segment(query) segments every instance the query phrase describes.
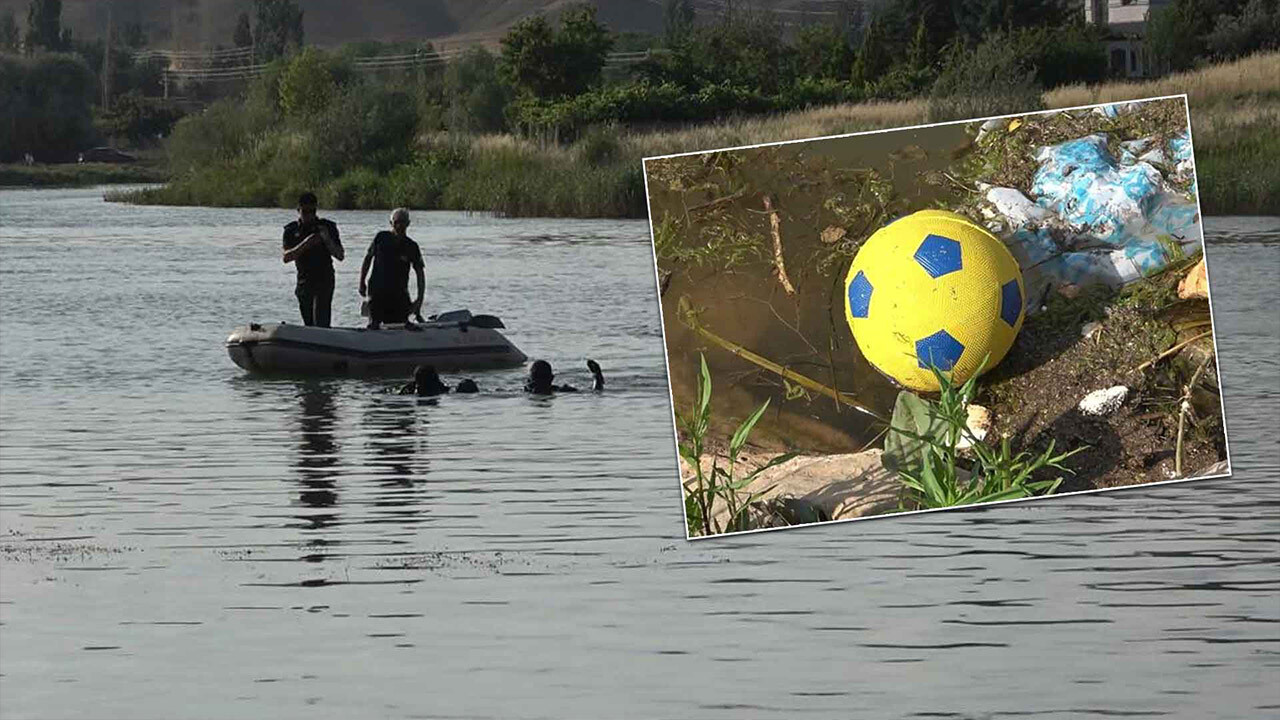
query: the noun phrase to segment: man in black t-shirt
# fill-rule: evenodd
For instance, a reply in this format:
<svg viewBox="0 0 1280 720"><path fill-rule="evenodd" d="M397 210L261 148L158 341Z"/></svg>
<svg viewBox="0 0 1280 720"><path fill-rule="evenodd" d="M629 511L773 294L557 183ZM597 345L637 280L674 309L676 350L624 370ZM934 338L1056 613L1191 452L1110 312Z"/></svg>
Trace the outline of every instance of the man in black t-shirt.
<svg viewBox="0 0 1280 720"><path fill-rule="evenodd" d="M422 323L421 310L425 288L425 270L420 248L406 233L409 222L408 209L398 208L391 213L392 231L380 231L372 241L362 265L359 284L360 295L369 297L370 329L378 329L383 322L404 323L410 330L414 327L407 319L412 311L418 321ZM407 289L408 273L411 265L415 271L417 280L417 299L410 303Z"/></svg>
<svg viewBox="0 0 1280 720"><path fill-rule="evenodd" d="M299 219L284 226L282 259L284 263L294 262L297 272L296 295L304 324L309 326L330 327L331 307L335 281L332 258L342 261L345 256L336 224L329 220L317 217L317 198L312 192L306 192L299 197L298 210Z"/></svg>

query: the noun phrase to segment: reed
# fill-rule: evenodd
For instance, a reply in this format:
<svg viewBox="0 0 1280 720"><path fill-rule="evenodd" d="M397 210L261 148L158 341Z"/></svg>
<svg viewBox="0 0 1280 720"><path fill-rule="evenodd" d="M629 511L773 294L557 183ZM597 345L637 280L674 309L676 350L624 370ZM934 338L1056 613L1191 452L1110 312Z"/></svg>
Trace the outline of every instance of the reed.
<svg viewBox="0 0 1280 720"><path fill-rule="evenodd" d="M978 372L958 387L938 367L931 367L940 385L938 401L930 402L915 398L915 404L929 415L916 423L916 428L934 428L930 434L920 434L904 427L895 408L895 425L891 427L886 443L887 454L896 434L920 443L917 458L899 458L897 470L905 491L902 503L903 509L930 509L970 505L1051 494L1062 482L1062 476L1049 480L1035 480L1035 473L1047 467L1071 473L1062 463L1084 447L1054 455L1054 441L1039 455L1023 452L1014 453L1006 436L996 448L989 447L968 428L967 407L976 394ZM961 474L961 439L965 439L974 458L968 479Z"/></svg>
<svg viewBox="0 0 1280 720"><path fill-rule="evenodd" d="M696 403L689 414L676 413L680 431L679 454L690 466L694 474L684 485L686 521L691 535L709 535L746 530L750 505L772 488L746 493L742 492L761 473L794 457L794 453L782 454L742 476L737 476L737 459L751 432L769 405L768 399L738 427L729 441L726 466L720 466L720 455L714 454L710 470L704 470L702 458L707 449L707 439L711 422L711 376L704 356L700 356L699 388ZM721 507L724 511L721 522Z"/></svg>

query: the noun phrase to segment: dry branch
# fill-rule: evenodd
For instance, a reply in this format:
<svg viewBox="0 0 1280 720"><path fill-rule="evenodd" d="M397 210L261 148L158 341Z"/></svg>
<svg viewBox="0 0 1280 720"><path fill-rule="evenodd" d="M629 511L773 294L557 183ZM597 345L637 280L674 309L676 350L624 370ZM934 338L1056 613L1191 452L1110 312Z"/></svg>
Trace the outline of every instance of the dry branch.
<svg viewBox="0 0 1280 720"><path fill-rule="evenodd" d="M785 268L780 230L780 219L769 196L765 195L763 199L765 210L769 215L774 247L774 263L778 278L783 287L789 295L795 295L795 289L790 280Z"/></svg>

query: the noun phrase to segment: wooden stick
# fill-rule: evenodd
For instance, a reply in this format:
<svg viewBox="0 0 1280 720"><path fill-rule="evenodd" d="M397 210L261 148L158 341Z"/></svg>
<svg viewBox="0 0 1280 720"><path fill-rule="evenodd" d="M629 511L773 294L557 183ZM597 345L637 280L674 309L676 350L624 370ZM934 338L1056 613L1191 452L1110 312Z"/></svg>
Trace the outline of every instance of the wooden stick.
<svg viewBox="0 0 1280 720"><path fill-rule="evenodd" d="M1212 359L1212 354L1199 367L1191 378L1186 387L1180 403L1179 420L1175 457L1175 477L1182 478L1183 443L1185 423L1188 413L1191 409L1190 401L1191 395L1202 374Z"/></svg>
<svg viewBox="0 0 1280 720"><path fill-rule="evenodd" d="M714 199L694 206L687 209L687 212L694 212L706 209L735 200L743 196L746 191L745 187L729 195Z"/></svg>
<svg viewBox="0 0 1280 720"><path fill-rule="evenodd" d="M790 295L795 295L795 289L788 276L785 268L780 230L780 219L772 204L771 198L765 194L763 201L766 211L770 217L770 222L774 244L774 263L778 278L784 289Z"/></svg>
<svg viewBox="0 0 1280 720"><path fill-rule="evenodd" d="M1211 334L1212 330L1204 332L1176 345L1162 353L1153 359L1142 364L1135 369L1136 372L1140 372L1153 365L1161 360L1174 354L1188 345L1198 340Z"/></svg>
<svg viewBox="0 0 1280 720"><path fill-rule="evenodd" d="M691 314L687 313L680 319L689 327L709 340L734 354L792 381L808 389L826 396L886 423L888 420L867 406L849 397L847 393L841 393L808 377L773 362L715 334L701 326Z"/></svg>

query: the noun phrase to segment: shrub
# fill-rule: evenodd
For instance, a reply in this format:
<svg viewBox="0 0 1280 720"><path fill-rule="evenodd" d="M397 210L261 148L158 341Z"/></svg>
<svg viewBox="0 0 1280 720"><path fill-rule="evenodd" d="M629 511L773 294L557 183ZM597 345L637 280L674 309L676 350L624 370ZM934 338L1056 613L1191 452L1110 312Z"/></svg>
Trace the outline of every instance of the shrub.
<svg viewBox="0 0 1280 720"><path fill-rule="evenodd" d="M932 88L929 101L928 118L931 122L978 117L1043 109L1041 88L1035 77L1036 69L1028 58L1020 56L1006 33L996 33L989 36L972 51L955 51Z"/></svg>
<svg viewBox="0 0 1280 720"><path fill-rule="evenodd" d="M366 167L358 167L345 173L323 186L317 194L322 204L327 207L348 209L353 208L371 209L388 207L386 188L382 175L373 169Z"/></svg>
<svg viewBox="0 0 1280 720"><path fill-rule="evenodd" d="M1236 16L1224 15L1218 16L1213 30L1205 38L1205 43L1209 51L1218 59L1235 59L1258 51L1280 47L1280 6L1272 0L1250 0Z"/></svg>

